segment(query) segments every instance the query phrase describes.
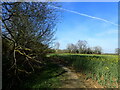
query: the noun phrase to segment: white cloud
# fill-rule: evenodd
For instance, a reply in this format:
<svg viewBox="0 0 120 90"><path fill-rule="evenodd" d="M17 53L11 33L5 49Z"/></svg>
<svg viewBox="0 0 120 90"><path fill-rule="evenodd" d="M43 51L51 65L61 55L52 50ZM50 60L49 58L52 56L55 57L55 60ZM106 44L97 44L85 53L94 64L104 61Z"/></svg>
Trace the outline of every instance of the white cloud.
<svg viewBox="0 0 120 90"><path fill-rule="evenodd" d="M111 25L119 26L119 25L115 23L110 21L103 18L101 18L93 16L86 14L75 11L62 8L54 6L48 5L51 7L61 10L69 12L83 16L87 17L98 20L108 23L113 24Z"/></svg>
<svg viewBox="0 0 120 90"><path fill-rule="evenodd" d="M96 36L103 36L116 34L117 35L118 34L118 30L109 30L99 33L97 33Z"/></svg>

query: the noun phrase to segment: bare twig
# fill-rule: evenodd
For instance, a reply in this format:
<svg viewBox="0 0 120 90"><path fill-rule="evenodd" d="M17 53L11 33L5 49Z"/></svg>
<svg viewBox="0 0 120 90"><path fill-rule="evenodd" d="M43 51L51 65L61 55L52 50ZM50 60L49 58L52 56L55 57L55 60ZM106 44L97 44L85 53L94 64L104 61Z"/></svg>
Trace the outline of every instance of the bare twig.
<svg viewBox="0 0 120 90"><path fill-rule="evenodd" d="M25 70L17 69L18 71L23 72L27 74L31 74L33 72L28 72Z"/></svg>
<svg viewBox="0 0 120 90"><path fill-rule="evenodd" d="M28 55L26 55L24 51L23 54L20 50L16 50L16 52L20 53L20 54L25 56L31 60L41 64L43 62L41 62L37 60L36 60Z"/></svg>
<svg viewBox="0 0 120 90"><path fill-rule="evenodd" d="M26 58L28 62L28 63L32 69L33 73L34 71L34 69L29 61L29 60L26 56Z"/></svg>

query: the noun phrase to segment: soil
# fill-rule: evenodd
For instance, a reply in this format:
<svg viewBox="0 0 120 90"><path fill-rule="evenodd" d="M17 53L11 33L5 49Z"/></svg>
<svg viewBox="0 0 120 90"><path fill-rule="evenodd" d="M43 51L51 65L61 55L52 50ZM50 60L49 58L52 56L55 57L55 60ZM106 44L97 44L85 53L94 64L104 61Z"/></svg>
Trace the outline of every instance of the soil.
<svg viewBox="0 0 120 90"><path fill-rule="evenodd" d="M69 68L62 65L58 65L60 66L67 72L62 75L63 77L61 80L62 84L60 88L104 88L104 87L100 85L95 81L91 79L87 79L87 81L85 75L81 74L83 73L77 73L73 70L69 69Z"/></svg>

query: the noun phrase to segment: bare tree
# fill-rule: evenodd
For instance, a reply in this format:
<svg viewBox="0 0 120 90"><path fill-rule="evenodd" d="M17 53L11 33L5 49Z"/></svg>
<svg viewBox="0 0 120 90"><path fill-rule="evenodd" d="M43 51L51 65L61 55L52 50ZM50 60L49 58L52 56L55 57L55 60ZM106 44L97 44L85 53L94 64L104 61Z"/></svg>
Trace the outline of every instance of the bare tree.
<svg viewBox="0 0 120 90"><path fill-rule="evenodd" d="M71 44L68 44L67 47L68 52L71 53L72 48L71 50Z"/></svg>
<svg viewBox="0 0 120 90"><path fill-rule="evenodd" d="M79 53L84 53L87 48L87 41L83 40L79 40L77 43L77 45Z"/></svg>
<svg viewBox="0 0 120 90"><path fill-rule="evenodd" d="M67 50L71 53L76 53L77 51L77 46L73 44L68 44L67 46Z"/></svg>
<svg viewBox="0 0 120 90"><path fill-rule="evenodd" d="M87 48L85 53L88 54L93 54L93 51L91 47L89 47Z"/></svg>
<svg viewBox="0 0 120 90"><path fill-rule="evenodd" d="M60 43L58 42L56 42L54 47L55 47L56 52L57 52L60 46Z"/></svg>
<svg viewBox="0 0 120 90"><path fill-rule="evenodd" d="M96 47L93 47L93 50L95 54L101 54L102 52L102 47L98 46L94 46Z"/></svg>

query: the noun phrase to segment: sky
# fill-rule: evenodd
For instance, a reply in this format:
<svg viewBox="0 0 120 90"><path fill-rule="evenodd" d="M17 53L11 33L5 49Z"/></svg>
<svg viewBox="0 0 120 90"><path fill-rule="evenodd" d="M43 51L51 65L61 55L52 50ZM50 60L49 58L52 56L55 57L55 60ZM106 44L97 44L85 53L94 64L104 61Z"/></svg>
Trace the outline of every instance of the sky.
<svg viewBox="0 0 120 90"><path fill-rule="evenodd" d="M55 34L56 40L55 42L59 42L60 44L60 49L66 49L67 45L67 44L71 43L76 44L78 40L85 40L89 43L88 44L89 47L100 46L102 47L104 53L114 53L116 48L118 47L118 25L117 27L118 21L118 3L116 2L60 2L61 5L63 5L59 8L55 8L57 9L60 11L60 22L56 25L57 30ZM56 7L52 7L54 8Z"/></svg>

